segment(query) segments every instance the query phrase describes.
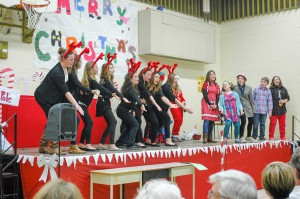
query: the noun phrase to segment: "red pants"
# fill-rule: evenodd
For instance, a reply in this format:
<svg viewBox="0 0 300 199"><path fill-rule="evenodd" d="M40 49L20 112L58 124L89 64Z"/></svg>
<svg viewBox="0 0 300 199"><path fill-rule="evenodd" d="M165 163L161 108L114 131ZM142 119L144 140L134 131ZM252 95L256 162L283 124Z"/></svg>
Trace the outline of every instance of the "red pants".
<svg viewBox="0 0 300 199"><path fill-rule="evenodd" d="M285 138L286 133L285 129L286 125L286 114L282 115L273 115L270 117L269 134L269 138L274 138L274 134L277 121L278 118L279 124L280 138L283 139Z"/></svg>
<svg viewBox="0 0 300 199"><path fill-rule="evenodd" d="M171 108L170 110L173 117L174 123L172 133L172 135L179 135L181 124L182 126L183 118L183 111L180 107L178 108Z"/></svg>

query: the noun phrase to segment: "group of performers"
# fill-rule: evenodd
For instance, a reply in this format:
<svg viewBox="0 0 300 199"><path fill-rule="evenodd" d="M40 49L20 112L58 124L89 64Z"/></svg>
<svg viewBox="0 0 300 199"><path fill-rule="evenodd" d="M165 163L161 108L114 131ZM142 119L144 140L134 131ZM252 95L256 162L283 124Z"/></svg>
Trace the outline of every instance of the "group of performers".
<svg viewBox="0 0 300 199"><path fill-rule="evenodd" d="M81 43L77 44L72 43L68 49L60 48L58 52L60 61L49 71L44 80L38 87L33 95L47 117L50 109L53 105L64 102L69 102L75 106L84 124L79 143L72 141L70 145L69 154L83 154L87 151L104 150L118 151L125 147L131 149L139 149L147 146L154 147L159 147L157 140L158 133L164 128L165 134L165 147L176 147L175 142L181 141L179 134L183 119L183 112L193 113L191 109L187 107L179 83L179 76L173 73L177 66L164 65L160 66L160 62L149 62L147 67L137 72L142 64L131 59L128 65L128 70L120 92L114 87L114 67L112 63L117 55L107 55L107 62L101 66L100 81L98 82L96 76L99 71L97 61L105 56L102 52L94 61L87 62L84 68L84 73L81 81L78 80L77 71L82 65L81 56L85 53L89 53L89 49L85 48L78 56L71 51L81 46ZM285 115L286 111L285 104L290 99L287 90L282 86L281 79L277 76L272 79L271 90L267 86L269 79L262 78L261 85L252 92L252 88L245 84L247 78L243 73L237 76L238 85L233 90L231 82L223 81L222 92L216 81L216 75L214 71L209 71L202 87L203 98L201 103L202 107L203 131L203 143L216 142L212 136L215 121L220 121L220 114L223 115L225 123L224 136L226 143L231 123L234 127L235 142L255 141L258 135L258 126L260 122L260 132L259 139L264 140L264 127L267 113L271 116L269 136L273 140L277 118L279 121L281 139L285 139ZM93 125L93 121L89 113L88 109L95 95L99 96L96 105L96 117L104 117L107 125L96 149L91 144L91 137ZM43 133L40 143L39 152L49 154L58 153L58 143L54 141L48 142ZM121 120L121 134L115 144L115 134L117 122L111 107L111 98L115 98L121 101L116 110L116 114ZM141 129L142 115L147 123L144 136ZM171 118L168 112L169 108L173 118L174 124L172 133L170 128ZM246 121L248 117L247 138L243 138ZM169 70L166 83L162 84L165 77L163 69ZM105 144L108 134L110 138L109 145ZM254 123L253 135L250 134ZM60 152L65 155L65 150Z"/></svg>
<svg viewBox="0 0 300 199"><path fill-rule="evenodd" d="M131 149L139 149L147 146L156 147L160 146L157 142L157 134L163 127L165 131L165 146L170 147L178 146L172 141L170 128L171 120L168 112L169 106L174 119L174 137L175 141L179 140L178 136L182 122L183 116L183 111L192 113L191 109L187 107L178 83L179 78L174 72L176 65L172 66L166 65L159 66L159 62L149 62L147 67L138 72L142 62L135 62L131 58L125 79L120 92L114 87L114 67L112 63L117 55L107 55L107 63L103 64L101 68L100 81L96 80L99 68L97 63L99 59L103 59L104 55L102 52L94 61L87 62L84 68L84 73L81 81L78 80L77 71L82 66L81 56L85 53L89 53L89 49L85 48L79 55L75 55L72 51L76 48L80 47L81 43L75 45L72 43L68 49L61 48L58 50L59 58L59 62L49 71L44 80L37 88L34 94L35 98L47 117L50 109L54 105L59 103L68 102L75 106L84 124L79 143L77 146L76 141L71 141L69 152L71 154L83 154L87 151L104 150L111 150L115 151L120 150L124 147ZM107 124L98 146L95 149L91 144L91 136L93 125L93 121L89 113L88 108L95 95L99 95L96 106L96 117L104 117ZM43 133L40 143L39 152L49 154L58 153L58 143L54 141L48 142ZM115 145L115 134L117 122L112 110L110 100L113 97L121 101L117 108L116 113L118 117L122 120L121 131L121 135ZM143 114L148 127L149 132L144 141L141 128L141 118ZM165 75L161 71L166 68L169 72L168 81L162 86L162 79ZM109 134L109 145L104 145ZM60 152L65 155L65 150Z"/></svg>
<svg viewBox="0 0 300 199"><path fill-rule="evenodd" d="M283 85L279 76L274 76L272 79L270 88L267 87L269 83L269 78L265 77L261 78L260 85L252 91L252 87L246 84L247 79L245 74L243 73L237 75L237 86L227 81L224 81L221 90L216 81L216 73L212 70L207 73L205 81L202 87L203 98L201 103L202 107L203 131L203 143L209 142L213 143L217 142L212 138L212 133L215 121L220 121L221 118L224 118L225 125L224 132L224 138L223 142L227 143L230 126L234 125L234 135L235 143L240 143L262 141L266 140L265 135L265 125L268 114L270 118L269 131L269 140L273 140L277 119L279 122L280 140L286 140L286 104L290 99L287 89ZM244 131L246 123L246 118L248 119L247 132L247 136L244 136ZM258 134L258 128L260 131ZM253 128L253 133L251 133Z"/></svg>

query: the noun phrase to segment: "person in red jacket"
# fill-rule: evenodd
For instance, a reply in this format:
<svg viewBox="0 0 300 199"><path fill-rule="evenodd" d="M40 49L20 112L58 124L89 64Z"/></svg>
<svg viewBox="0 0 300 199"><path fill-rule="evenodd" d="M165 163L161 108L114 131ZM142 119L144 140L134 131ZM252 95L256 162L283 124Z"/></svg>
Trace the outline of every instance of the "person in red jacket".
<svg viewBox="0 0 300 199"><path fill-rule="evenodd" d="M172 131L172 140L175 142L181 142L183 141L179 136L180 129L182 125L183 119L183 110L182 108L178 106L177 108L170 108L171 113L173 117L174 123ZM175 75L172 87L173 92L177 99L185 106L186 104L182 91L179 84L179 76L177 75ZM175 103L174 101L173 103Z"/></svg>

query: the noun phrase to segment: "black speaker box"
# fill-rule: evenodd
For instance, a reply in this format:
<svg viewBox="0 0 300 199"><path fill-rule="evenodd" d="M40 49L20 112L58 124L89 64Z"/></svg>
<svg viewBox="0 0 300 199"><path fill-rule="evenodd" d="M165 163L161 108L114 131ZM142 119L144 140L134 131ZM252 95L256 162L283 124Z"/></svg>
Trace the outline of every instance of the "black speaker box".
<svg viewBox="0 0 300 199"><path fill-rule="evenodd" d="M52 141L64 141L74 141L76 140L77 132L77 120L76 109L74 105L67 103L61 103L55 105L50 108L48 115L48 119L45 134L47 140Z"/></svg>

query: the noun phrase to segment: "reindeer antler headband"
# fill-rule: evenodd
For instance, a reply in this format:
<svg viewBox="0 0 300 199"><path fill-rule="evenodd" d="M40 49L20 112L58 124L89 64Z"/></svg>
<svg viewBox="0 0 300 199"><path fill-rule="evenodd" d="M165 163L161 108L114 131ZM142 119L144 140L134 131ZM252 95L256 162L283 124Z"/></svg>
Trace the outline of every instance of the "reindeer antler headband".
<svg viewBox="0 0 300 199"><path fill-rule="evenodd" d="M129 73L131 78L132 78L133 74L137 72L137 71L140 67L141 66L141 62L139 60L136 64L133 59L132 57L129 61L130 65L129 63L128 72Z"/></svg>
<svg viewBox="0 0 300 199"><path fill-rule="evenodd" d="M92 67L93 69L94 67L94 66L98 61L99 59L103 59L104 55L104 53L100 53L99 55L95 60L94 62L93 60Z"/></svg>
<svg viewBox="0 0 300 199"><path fill-rule="evenodd" d="M114 55L112 57L110 53L108 53L107 56L108 61L106 65L105 66L104 70L107 70L108 67L117 56L117 53L114 53Z"/></svg>
<svg viewBox="0 0 300 199"><path fill-rule="evenodd" d="M175 63L173 66L173 67L169 65L166 65L166 67L169 72L168 78L172 73L173 75L176 68L177 68L177 64Z"/></svg>
<svg viewBox="0 0 300 199"><path fill-rule="evenodd" d="M82 52L76 57L75 62L78 62L83 54L87 54L91 51L90 50L87 46L86 48L84 48Z"/></svg>
<svg viewBox="0 0 300 199"><path fill-rule="evenodd" d="M68 47L68 50L64 53L63 58L66 58L68 54L74 50L75 49L82 46L82 42L80 42L77 44L76 45L73 41Z"/></svg>

